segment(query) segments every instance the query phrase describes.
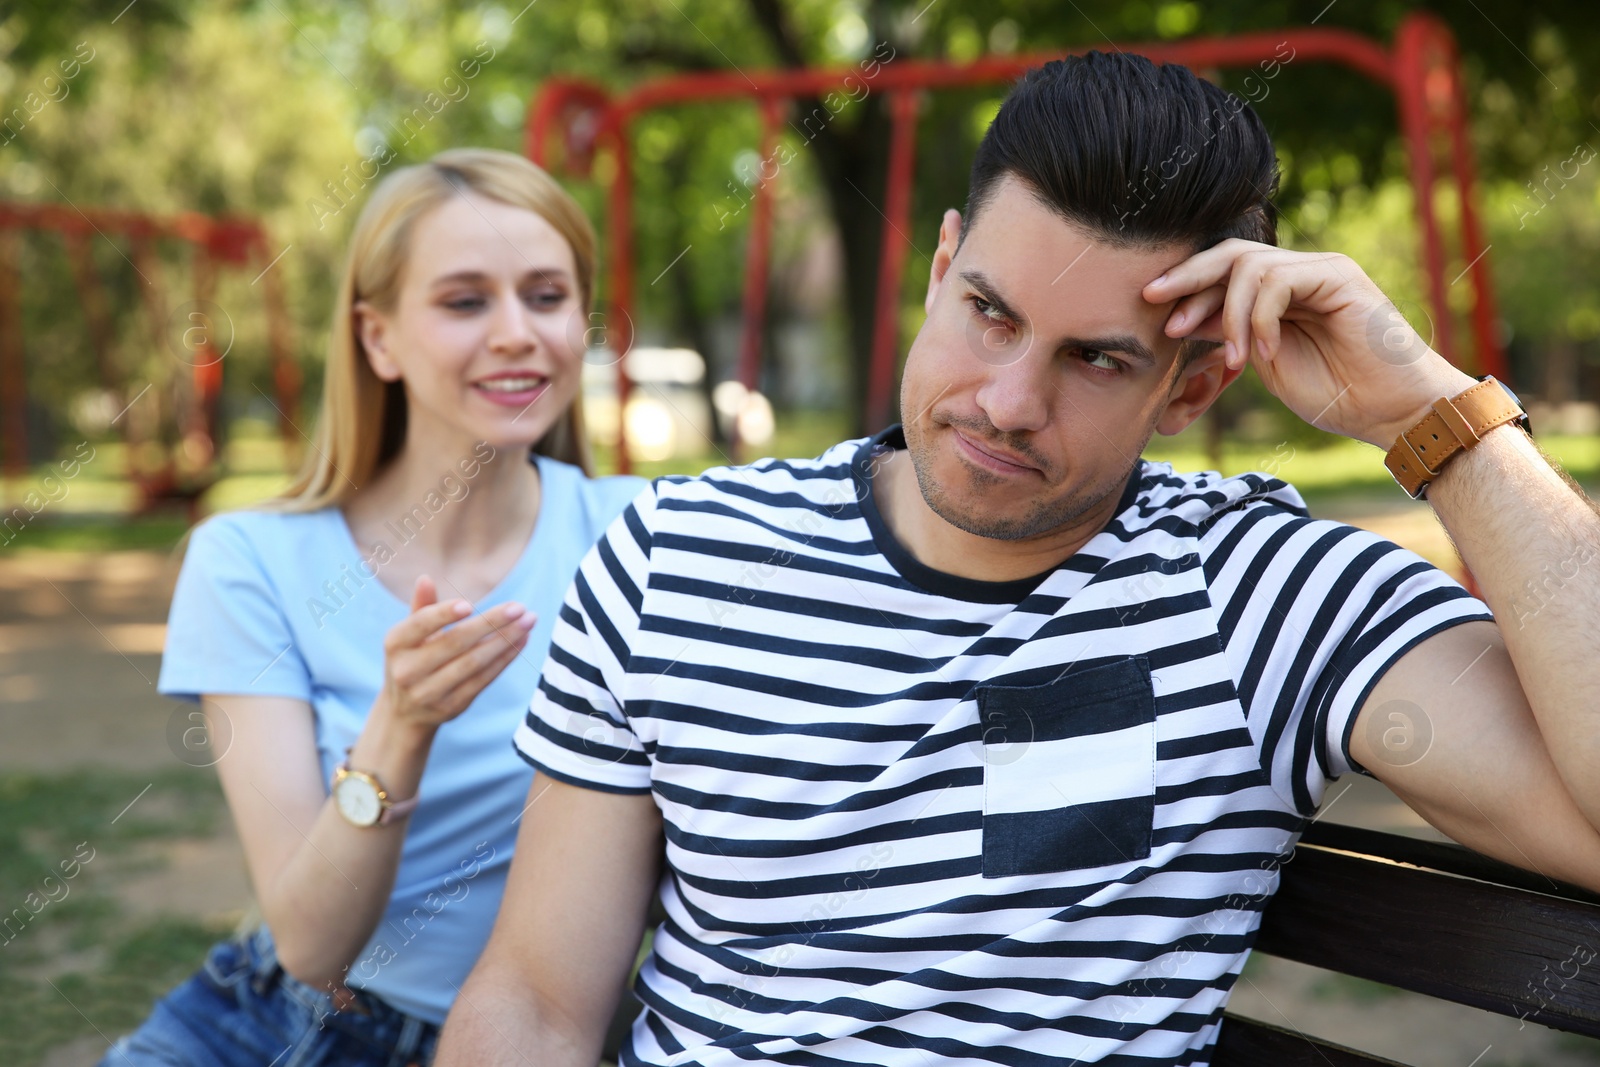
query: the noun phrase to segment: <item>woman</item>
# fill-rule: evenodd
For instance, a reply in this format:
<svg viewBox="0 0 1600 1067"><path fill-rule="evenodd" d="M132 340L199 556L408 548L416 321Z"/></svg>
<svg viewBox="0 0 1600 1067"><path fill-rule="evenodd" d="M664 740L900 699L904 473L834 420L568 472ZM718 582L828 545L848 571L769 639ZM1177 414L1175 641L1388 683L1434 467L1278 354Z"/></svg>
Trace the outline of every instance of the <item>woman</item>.
<svg viewBox="0 0 1600 1067"><path fill-rule="evenodd" d="M455 149L384 179L358 219L338 295L318 437L302 473L284 496L259 508L212 517L193 531L172 604L159 690L201 703L264 923L251 933L213 947L201 971L158 1003L149 1021L107 1053L104 1064L316 1065L429 1063L440 1023L489 935L533 774L509 742L537 679L556 614L581 557L644 483L630 478L591 479L578 394L595 268L595 235L577 204L540 168L508 152Z"/></svg>

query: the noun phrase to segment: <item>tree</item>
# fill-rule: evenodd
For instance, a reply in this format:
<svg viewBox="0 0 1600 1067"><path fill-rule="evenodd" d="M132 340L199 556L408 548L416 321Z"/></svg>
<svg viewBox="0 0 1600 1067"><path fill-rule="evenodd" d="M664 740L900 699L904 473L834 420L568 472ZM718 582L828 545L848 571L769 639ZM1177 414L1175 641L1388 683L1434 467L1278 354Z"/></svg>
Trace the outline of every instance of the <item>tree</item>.
<svg viewBox="0 0 1600 1067"><path fill-rule="evenodd" d="M12 111L79 39L101 50L67 97L0 148L0 195L153 210L235 211L263 216L290 252L282 262L305 359L314 363L328 319L327 296L363 186L346 178L382 142L398 167L456 143L520 149L526 103L543 77L579 74L617 88L672 71L807 65L850 66L883 44L897 56L969 60L984 52L1044 52L1301 25L1338 26L1387 42L1406 12L1425 5L1449 21L1460 41L1470 81L1480 171L1496 205L1569 156L1573 145L1596 137L1600 35L1575 32L1589 12L1578 0L1552 0L1537 7L1507 2L1327 4L1327 0L1133 0L1105 9L1017 0L554 0L465 5L444 0L330 5L309 0L144 0L127 7L62 0L15 0L0 27L0 113ZM712 350L719 323L738 307L748 212L730 211L742 171L761 141L754 107L703 106L644 116L636 123L640 335ZM1258 104L1287 166L1280 204L1287 240L1317 243L1329 222L1366 210L1351 191L1375 192L1404 175L1391 95L1355 73L1289 65ZM838 235L840 249L840 374L859 426L875 298L888 133L884 94L875 91L788 144L800 158L778 187L798 211L811 204ZM1000 89L931 95L921 121L911 240L929 253L942 209L962 204L972 149L1003 93ZM1549 248L1509 238L1491 254L1520 340L1554 330L1591 345L1568 282L1530 290L1516 281L1560 260ZM60 268L39 262L53 282L28 285L30 329L47 331L62 370L37 382L64 408L82 362L75 298ZM101 242L96 251L108 273L123 271L117 307L125 336L134 336L128 275L116 250ZM1577 264L1593 239L1582 227L1555 227L1540 234ZM925 264L913 256L903 294L913 323ZM570 183L603 229L599 183ZM459 64L476 56L479 72L466 80ZM228 388L255 373L245 359ZM1217 79L1236 87L1243 73L1222 71ZM668 276L647 284L687 249Z"/></svg>

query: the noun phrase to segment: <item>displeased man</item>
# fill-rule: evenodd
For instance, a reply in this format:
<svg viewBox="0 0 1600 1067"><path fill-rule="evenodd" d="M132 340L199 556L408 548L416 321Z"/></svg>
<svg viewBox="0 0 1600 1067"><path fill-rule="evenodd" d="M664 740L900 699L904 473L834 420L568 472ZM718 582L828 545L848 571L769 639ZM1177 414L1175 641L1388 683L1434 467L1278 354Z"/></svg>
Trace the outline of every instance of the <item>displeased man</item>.
<svg viewBox="0 0 1600 1067"><path fill-rule="evenodd" d="M658 890L665 908L634 987L645 1006L620 1057L623 1066L1205 1064L1282 862L1333 779L1350 770L1375 775L1443 833L1488 855L1600 890L1600 660L1592 653L1600 625L1600 517L1527 437L1519 404L1495 381L1478 382L1429 349L1357 265L1342 255L1277 249L1271 140L1250 108L1182 67L1094 52L1033 70L1012 92L977 150L965 213L945 213L919 331L904 368L900 425L818 456L660 479L633 503L586 559L566 601L540 687L514 744L538 769L498 927L446 1025L441 1063L592 1067ZM1248 366L1300 418L1386 451L1396 479L1431 503L1483 590L1481 601L1429 563L1374 534L1310 516L1296 490L1271 476L1182 473L1139 457L1152 434L1181 432Z"/></svg>

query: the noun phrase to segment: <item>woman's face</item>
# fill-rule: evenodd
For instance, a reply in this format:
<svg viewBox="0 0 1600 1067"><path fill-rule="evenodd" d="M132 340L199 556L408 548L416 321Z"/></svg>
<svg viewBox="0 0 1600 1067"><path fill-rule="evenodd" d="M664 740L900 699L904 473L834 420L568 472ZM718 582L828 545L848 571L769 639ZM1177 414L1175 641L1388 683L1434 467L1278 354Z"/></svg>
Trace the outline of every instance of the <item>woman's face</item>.
<svg viewBox="0 0 1600 1067"><path fill-rule="evenodd" d="M370 363L382 380L404 380L408 405L408 437L414 442L485 441L498 448L526 447L541 439L573 400L581 385L583 323L581 296L571 247L551 224L535 212L464 192L423 216L415 224L396 308L388 314L358 300L359 331Z"/></svg>

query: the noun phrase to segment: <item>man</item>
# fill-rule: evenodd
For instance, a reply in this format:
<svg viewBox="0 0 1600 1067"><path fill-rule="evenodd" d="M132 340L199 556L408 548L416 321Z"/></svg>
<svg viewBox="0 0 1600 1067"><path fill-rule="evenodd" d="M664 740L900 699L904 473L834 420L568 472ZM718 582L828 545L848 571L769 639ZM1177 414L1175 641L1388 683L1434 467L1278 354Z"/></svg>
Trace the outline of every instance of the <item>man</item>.
<svg viewBox="0 0 1600 1067"><path fill-rule="evenodd" d="M543 679L515 745L539 769L498 927L446 1026L441 1062L591 1066L637 948L658 873L665 912L635 986L644 1005L621 1064L1204 1064L1284 857L1332 778L1352 769L1376 775L1443 832L1483 853L1600 889L1599 670L1590 649L1600 626L1600 518L1539 454L1493 382L1440 417L1432 406L1478 385L1423 344L1351 260L1275 249L1276 163L1253 112L1182 68L1093 53L1030 72L1003 106L976 156L966 214L946 213L901 397L904 425L817 457L660 480L627 510L585 562L565 605ZM1387 450L1403 432L1429 458L1443 435L1479 438L1447 459L1395 468L1411 482L1436 469L1425 492L1483 588L1487 606L1423 560L1367 532L1310 517L1293 488L1262 475L1181 474L1138 458L1152 432L1178 433L1248 364L1299 417ZM1514 610L1531 588L1549 589L1536 610Z"/></svg>

